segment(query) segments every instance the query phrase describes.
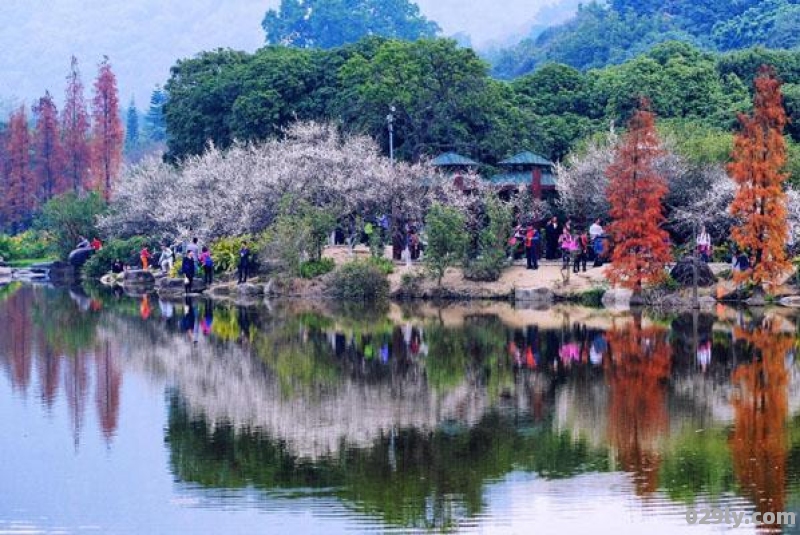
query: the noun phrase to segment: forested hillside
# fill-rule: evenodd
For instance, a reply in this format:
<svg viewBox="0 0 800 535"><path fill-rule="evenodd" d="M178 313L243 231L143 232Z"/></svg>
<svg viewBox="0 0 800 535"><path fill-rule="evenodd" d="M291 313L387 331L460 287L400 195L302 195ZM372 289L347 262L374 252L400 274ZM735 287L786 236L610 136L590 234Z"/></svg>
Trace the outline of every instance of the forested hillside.
<svg viewBox="0 0 800 535"><path fill-rule="evenodd" d="M267 47L253 54L228 51L209 52L178 62L166 87L171 97L166 106L170 156L177 159L202 152L209 140L222 149L237 139L244 141L270 137L295 120L335 120L351 131L368 133L388 149L387 114L394 105L394 148L400 158L414 160L454 149L489 165L525 147L555 160L563 158L583 138L626 122L640 97L648 97L661 124L694 135L727 136L736 125L737 113L750 109L752 80L761 64L773 64L782 80L787 110L793 119L788 134L800 140L800 52L753 49L722 54L704 52L686 43L666 42L627 62L585 72L566 65L551 64L508 83L491 78L488 66L471 50L458 47L454 41L441 39L410 42L372 38L347 46L328 50Z"/></svg>
<svg viewBox="0 0 800 535"><path fill-rule="evenodd" d="M618 64L635 57L659 43L671 40L687 42L709 51L728 51L757 46L792 49L800 43L800 3L796 0L712 0L701 2L693 0L611 0L607 3L594 1L580 7L575 17L566 23L549 29L508 49L492 53L488 59L493 63L493 75L502 78L512 78L523 75L548 62L562 63L584 70Z"/></svg>

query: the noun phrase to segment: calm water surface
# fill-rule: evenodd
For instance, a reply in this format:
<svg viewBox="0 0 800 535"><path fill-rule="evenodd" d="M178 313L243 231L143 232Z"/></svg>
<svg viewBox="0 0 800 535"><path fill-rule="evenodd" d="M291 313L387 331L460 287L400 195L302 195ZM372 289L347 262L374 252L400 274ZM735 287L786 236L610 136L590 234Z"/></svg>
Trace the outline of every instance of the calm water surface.
<svg viewBox="0 0 800 535"><path fill-rule="evenodd" d="M616 314L577 307L557 307L546 311L518 310L504 304L386 306L366 311L298 301L216 306L202 299L172 302L30 286L5 286L0 295L0 534L45 533L322 533L443 531L473 533L700 533L734 530L724 525L686 525L686 507L726 507L738 512L800 511L800 383L796 359L798 319L786 311L745 312L722 308L692 315ZM748 524L735 529L736 533L798 530Z"/></svg>

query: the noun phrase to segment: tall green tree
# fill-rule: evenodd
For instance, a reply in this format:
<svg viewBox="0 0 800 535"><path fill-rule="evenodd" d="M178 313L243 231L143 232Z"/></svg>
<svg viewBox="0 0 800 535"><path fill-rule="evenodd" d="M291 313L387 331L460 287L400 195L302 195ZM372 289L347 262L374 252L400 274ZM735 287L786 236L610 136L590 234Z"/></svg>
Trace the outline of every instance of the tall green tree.
<svg viewBox="0 0 800 535"><path fill-rule="evenodd" d="M164 107L167 101L167 93L157 84L151 94L149 107L144 118L144 135L150 141L158 143L166 141L166 123L164 111Z"/></svg>
<svg viewBox="0 0 800 535"><path fill-rule="evenodd" d="M428 20L421 14L417 5L409 0L282 0L278 10L268 10L262 22L267 44L307 48L331 48L354 42L368 36L379 36L411 40L434 37L440 30L436 23Z"/></svg>
<svg viewBox="0 0 800 535"><path fill-rule="evenodd" d="M128 152L137 148L140 140L139 123L139 113L136 107L134 98L132 97L127 110L126 117L125 142L125 151Z"/></svg>

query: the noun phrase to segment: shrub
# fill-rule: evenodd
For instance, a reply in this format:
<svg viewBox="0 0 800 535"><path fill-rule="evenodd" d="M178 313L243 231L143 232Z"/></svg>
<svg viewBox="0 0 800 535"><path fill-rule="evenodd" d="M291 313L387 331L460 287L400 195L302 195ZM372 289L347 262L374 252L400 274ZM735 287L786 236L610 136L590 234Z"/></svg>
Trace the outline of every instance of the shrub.
<svg viewBox="0 0 800 535"><path fill-rule="evenodd" d="M300 274L302 278L310 279L331 272L335 267L335 262L329 258L323 258L319 260L311 260L301 263L300 268Z"/></svg>
<svg viewBox="0 0 800 535"><path fill-rule="evenodd" d="M214 270L221 273L230 272L237 268L239 259L239 251L244 241L248 241L248 243L252 244L250 237L246 236L227 237L223 237L211 243L209 247L214 263Z"/></svg>
<svg viewBox="0 0 800 535"><path fill-rule="evenodd" d="M82 198L72 193L68 193L54 197L45 203L35 221L36 228L46 232L50 237L54 252L62 259L66 259L77 243L79 236L83 236L91 240L97 233L96 221L97 217L105 212L106 208L105 202L95 191Z"/></svg>
<svg viewBox="0 0 800 535"><path fill-rule="evenodd" d="M580 299L580 303L585 306L595 308L603 308L602 298L605 293L608 289L601 287L595 287L581 294Z"/></svg>
<svg viewBox="0 0 800 535"><path fill-rule="evenodd" d="M9 261L24 259L38 259L46 257L51 253L51 247L44 234L36 231L29 230L16 235L11 236L0 234L0 255L4 260Z"/></svg>
<svg viewBox="0 0 800 535"><path fill-rule="evenodd" d="M331 295L337 299L351 301L374 301L386 298L389 292L389 284L385 275L374 265L368 261L353 261L342 265L334 272L330 280L328 289Z"/></svg>
<svg viewBox="0 0 800 535"><path fill-rule="evenodd" d="M153 264L157 259L159 252L158 241L147 237L138 236L122 240L118 239L110 240L98 251L93 254L84 264L82 268L82 274L85 279L97 279L109 271L114 259L118 258L128 265L136 265L138 262L138 254L144 245L147 245L154 256Z"/></svg>
<svg viewBox="0 0 800 535"><path fill-rule="evenodd" d="M484 197L485 217L485 224L478 234L477 245L477 257L466 264L464 271L464 275L467 280L491 282L499 279L506 264L506 244L509 237L512 225L512 215L511 208L491 193Z"/></svg>
<svg viewBox="0 0 800 535"><path fill-rule="evenodd" d="M420 274L406 272L401 276L400 287L400 294L404 297L413 297L418 295L422 282L423 276Z"/></svg>
<svg viewBox="0 0 800 535"><path fill-rule="evenodd" d="M463 215L455 208L434 203L427 216L427 226L428 242L425 254L425 263L429 273L437 279L437 284L441 285L441 280L447 267L453 266L463 258L466 246L467 234L465 230L465 220Z"/></svg>
<svg viewBox="0 0 800 535"><path fill-rule="evenodd" d="M387 258L370 257L368 261L386 275L391 274L394 270L394 264L392 260Z"/></svg>

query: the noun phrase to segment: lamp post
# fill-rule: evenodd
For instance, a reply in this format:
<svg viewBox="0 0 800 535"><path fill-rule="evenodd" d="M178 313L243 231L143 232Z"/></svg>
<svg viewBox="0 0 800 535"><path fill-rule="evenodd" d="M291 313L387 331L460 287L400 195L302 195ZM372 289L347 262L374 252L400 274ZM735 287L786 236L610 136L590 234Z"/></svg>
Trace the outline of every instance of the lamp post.
<svg viewBox="0 0 800 535"><path fill-rule="evenodd" d="M390 106L390 113L386 116L389 138L389 151L390 161L393 166L394 161L393 136L393 129L394 115L393 115L396 110L395 106Z"/></svg>

